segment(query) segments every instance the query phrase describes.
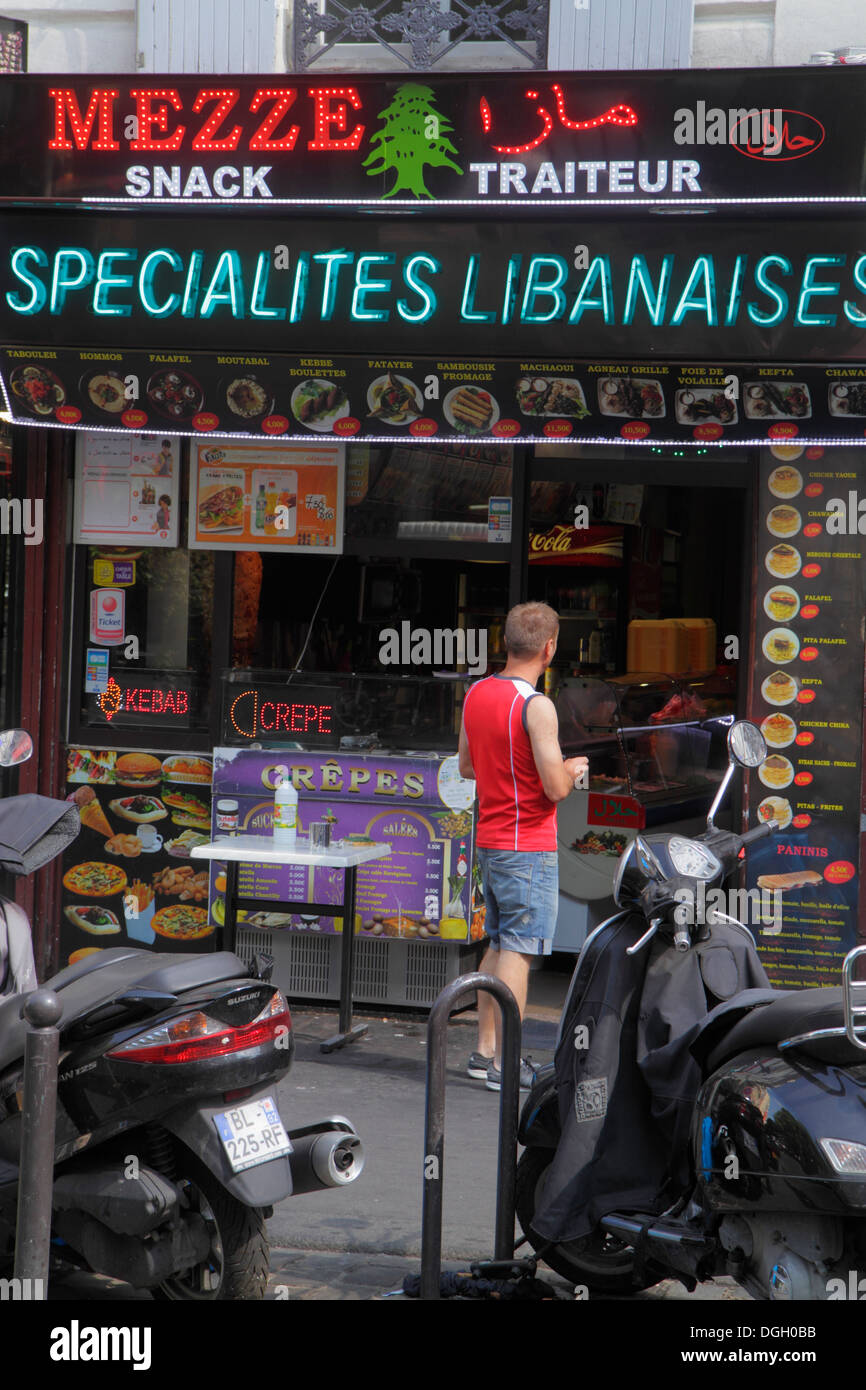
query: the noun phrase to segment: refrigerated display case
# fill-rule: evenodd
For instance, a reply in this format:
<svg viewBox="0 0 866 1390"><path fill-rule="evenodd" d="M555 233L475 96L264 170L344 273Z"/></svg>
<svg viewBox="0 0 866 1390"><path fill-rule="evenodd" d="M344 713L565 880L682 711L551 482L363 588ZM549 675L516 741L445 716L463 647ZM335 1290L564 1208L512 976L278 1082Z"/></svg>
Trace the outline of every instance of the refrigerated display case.
<svg viewBox="0 0 866 1390"><path fill-rule="evenodd" d="M613 910L612 887L619 856L641 829L666 827L692 833L702 826L726 764L725 735L735 708L735 686L725 673L698 679L639 673L607 679L589 676L566 678L555 692L561 745L566 756L584 755L589 758L589 787L577 790L557 807L561 903L554 949L576 949L586 932Z"/></svg>

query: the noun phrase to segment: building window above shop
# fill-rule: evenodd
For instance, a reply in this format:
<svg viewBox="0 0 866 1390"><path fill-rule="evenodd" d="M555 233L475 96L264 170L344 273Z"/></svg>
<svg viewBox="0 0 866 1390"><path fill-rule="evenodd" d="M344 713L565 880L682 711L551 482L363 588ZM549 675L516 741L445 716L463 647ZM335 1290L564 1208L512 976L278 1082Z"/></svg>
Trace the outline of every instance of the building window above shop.
<svg viewBox="0 0 866 1390"><path fill-rule="evenodd" d="M417 71L542 68L546 66L549 7L548 0L490 0L480 4L464 0L386 0L374 5L344 4L337 0L295 0L289 42L293 70L401 71L407 68Z"/></svg>

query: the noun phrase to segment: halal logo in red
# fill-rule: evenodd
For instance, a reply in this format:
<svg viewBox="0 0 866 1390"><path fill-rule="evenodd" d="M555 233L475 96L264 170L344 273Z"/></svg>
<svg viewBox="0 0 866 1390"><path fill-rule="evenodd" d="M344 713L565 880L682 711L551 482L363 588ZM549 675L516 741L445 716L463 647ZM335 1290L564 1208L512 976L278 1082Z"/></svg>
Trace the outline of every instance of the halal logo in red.
<svg viewBox="0 0 866 1390"><path fill-rule="evenodd" d="M818 119L804 112L791 109L776 109L761 111L760 131L756 133L752 116L746 113L731 130L731 143L738 152L751 158L780 162L801 158L814 153L824 142L826 135L825 127Z"/></svg>

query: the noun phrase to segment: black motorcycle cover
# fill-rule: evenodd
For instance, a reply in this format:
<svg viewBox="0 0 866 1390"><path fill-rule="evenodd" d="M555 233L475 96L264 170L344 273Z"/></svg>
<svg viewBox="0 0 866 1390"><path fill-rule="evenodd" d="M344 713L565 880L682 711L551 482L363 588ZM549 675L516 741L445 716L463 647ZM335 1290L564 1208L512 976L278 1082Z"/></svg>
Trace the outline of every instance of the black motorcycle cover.
<svg viewBox="0 0 866 1390"><path fill-rule="evenodd" d="M715 923L687 952L677 953L669 940L657 935L649 946L631 958L625 952L646 930L646 920L637 914L624 914L602 927L582 955L555 1058L561 1136L532 1225L541 1237L560 1242L590 1236L601 1217L615 1210L638 1210L653 1214L663 1211L682 1190L688 1175L688 1137L692 1106L702 1078L689 1048L710 1008L744 989L769 985L751 940L742 928Z"/></svg>

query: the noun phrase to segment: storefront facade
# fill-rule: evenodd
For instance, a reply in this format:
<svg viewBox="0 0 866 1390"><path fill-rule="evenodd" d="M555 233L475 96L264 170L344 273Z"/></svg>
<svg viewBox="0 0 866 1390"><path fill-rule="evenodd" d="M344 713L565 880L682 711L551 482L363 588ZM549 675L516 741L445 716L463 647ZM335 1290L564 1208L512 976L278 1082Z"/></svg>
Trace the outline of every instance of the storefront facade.
<svg viewBox="0 0 866 1390"><path fill-rule="evenodd" d="M556 688L564 743L590 754L595 781L560 826L565 895L559 944L572 950L607 901L617 850L641 824L697 824L712 795L719 754L691 731L695 719L738 712L761 722L771 750L742 803L750 825L773 813L784 828L747 862L745 885L785 877L783 923L761 946L779 983L823 983L857 937L863 756L863 573L859 531L866 411L866 250L862 242L862 151L848 134L852 111L866 104L863 73L796 72L775 72L451 77L317 82L246 78L218 90L202 78L22 79L3 95L0 375L28 487L45 484L46 543L24 557L59 604L38 637L48 695L23 691L22 720L40 710L40 788L79 796L93 860L70 859L42 906L42 961L63 963L99 933L153 945L152 916L189 902L201 949L216 944L219 890L188 870L191 838L211 830L214 797L249 795L263 828L276 754L245 791L218 776L233 760L213 751L259 744L310 756L297 773L312 800L389 806L388 835L419 834L426 806L424 893L405 862L397 908L372 886L359 926L372 958L386 927L418 952L470 947L483 925L471 882L471 813L455 799L436 799L412 759L455 749L464 676L495 665L506 608L525 597L546 597L563 615ZM102 862L103 913L80 912ZM152 846L129 842L153 818Z"/></svg>

